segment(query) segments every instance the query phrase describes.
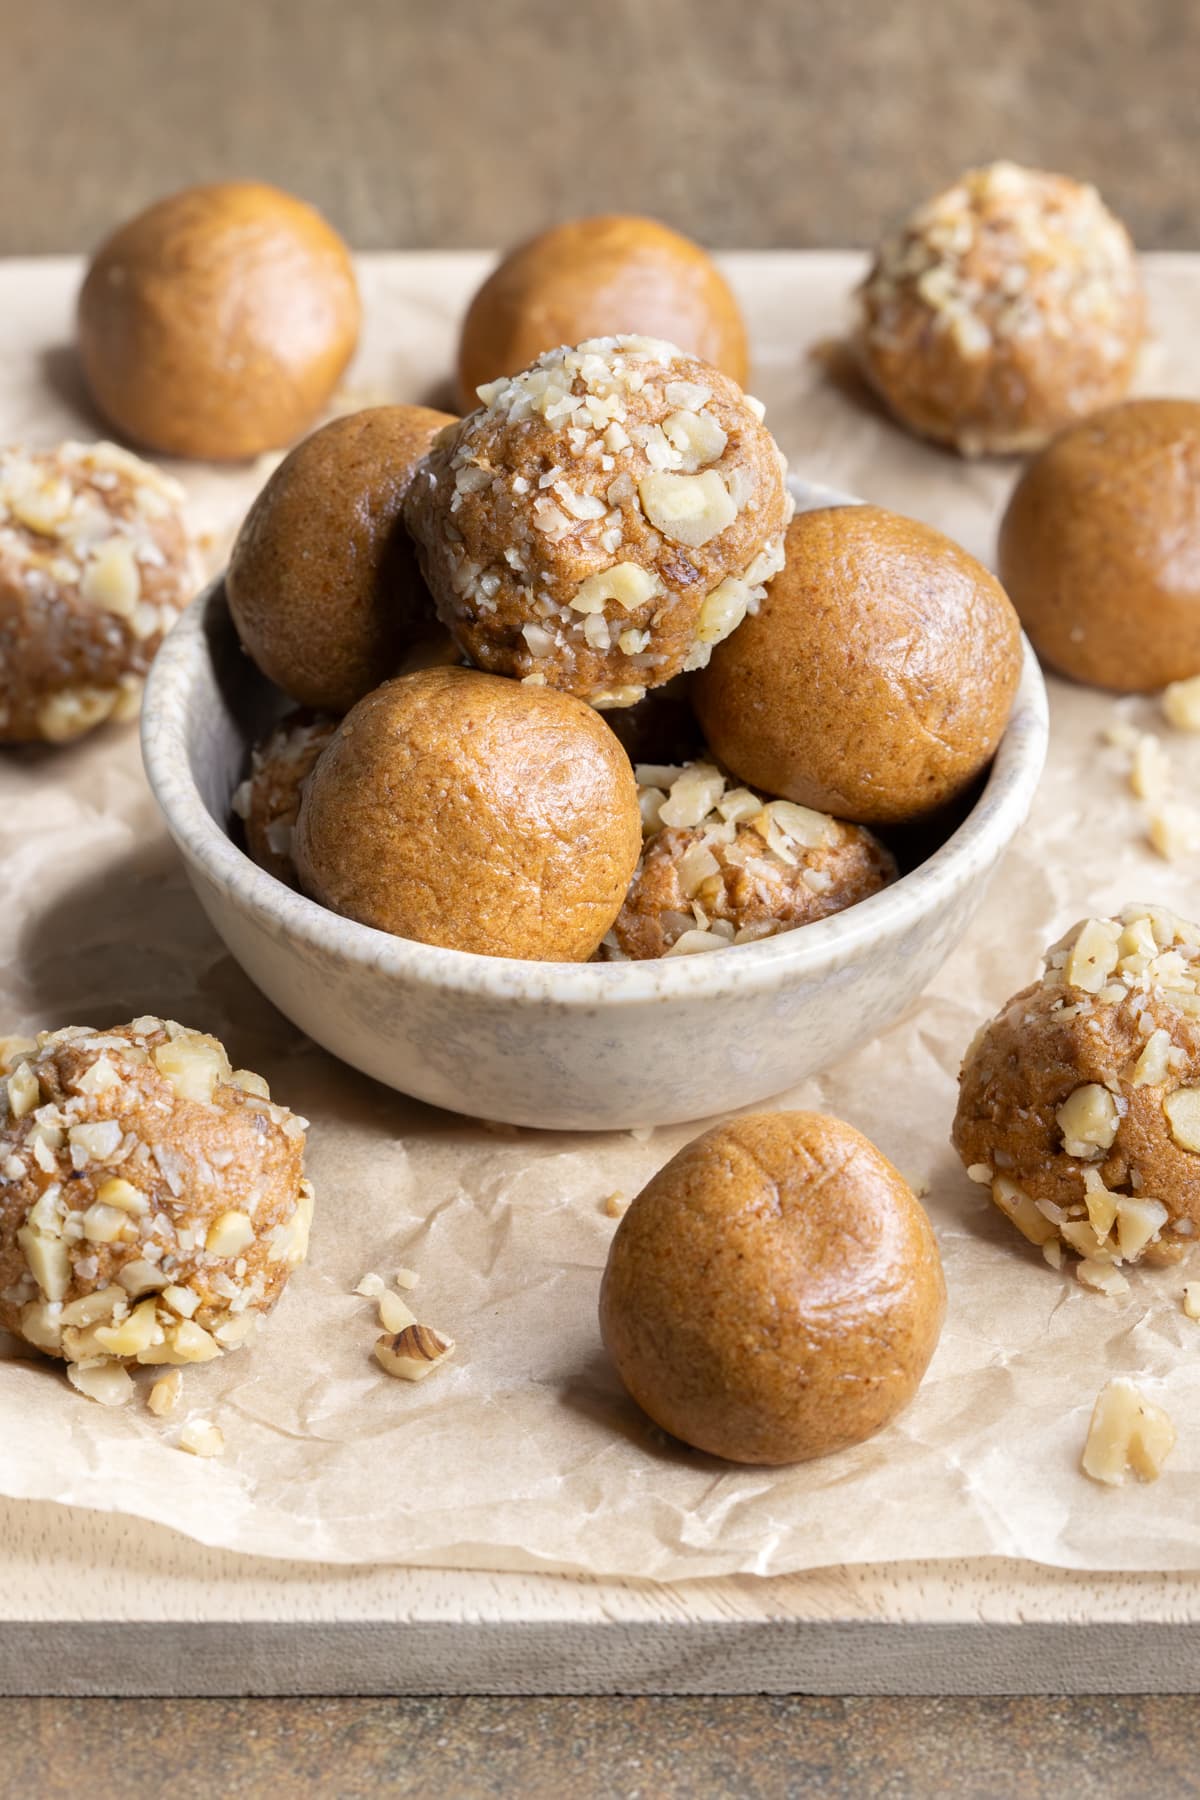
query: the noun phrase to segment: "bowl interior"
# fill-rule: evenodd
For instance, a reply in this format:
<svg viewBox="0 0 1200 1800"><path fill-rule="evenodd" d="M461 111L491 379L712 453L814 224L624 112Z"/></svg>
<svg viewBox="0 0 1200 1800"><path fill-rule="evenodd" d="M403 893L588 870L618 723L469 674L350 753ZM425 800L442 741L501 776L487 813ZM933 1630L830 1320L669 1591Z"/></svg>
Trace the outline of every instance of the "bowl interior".
<svg viewBox="0 0 1200 1800"><path fill-rule="evenodd" d="M143 715L143 741L148 775L173 836L188 857L241 907L315 947L372 967L456 989L502 993L513 998L595 1006L611 999L661 1001L674 993L731 992L777 980L785 971L815 973L936 908L959 886L985 873L1027 814L1044 761L1047 734L1046 691L1032 650L1025 643L1023 676L1008 729L990 768L953 811L914 830L886 834L903 872L894 885L846 910L792 932L703 956L661 959L646 963L584 964L531 963L481 956L400 939L340 917L284 886L250 861L230 833L232 794L248 768L250 748L291 705L241 650L219 580L195 602L167 640L152 668ZM800 507L853 503L849 497L794 482Z"/></svg>

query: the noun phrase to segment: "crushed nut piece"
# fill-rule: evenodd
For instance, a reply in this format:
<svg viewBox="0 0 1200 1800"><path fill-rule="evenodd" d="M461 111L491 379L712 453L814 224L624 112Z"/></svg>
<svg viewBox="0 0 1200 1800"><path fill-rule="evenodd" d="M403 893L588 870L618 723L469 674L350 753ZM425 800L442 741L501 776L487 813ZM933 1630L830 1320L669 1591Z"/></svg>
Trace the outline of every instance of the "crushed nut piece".
<svg viewBox="0 0 1200 1800"><path fill-rule="evenodd" d="M394 1335L417 1323L416 1317L405 1303L395 1294L385 1289L377 1296L377 1306L379 1321L385 1331Z"/></svg>
<svg viewBox="0 0 1200 1800"><path fill-rule="evenodd" d="M1200 1321L1200 1282L1191 1282L1184 1285L1183 1293L1183 1309L1187 1317L1193 1320Z"/></svg>
<svg viewBox="0 0 1200 1800"><path fill-rule="evenodd" d="M223 1435L216 1425L205 1419L196 1419L185 1424L181 1430L178 1442L181 1449L201 1458L212 1458L223 1454L225 1446Z"/></svg>
<svg viewBox="0 0 1200 1800"><path fill-rule="evenodd" d="M621 1192L617 1191L609 1194L603 1200L603 1210L608 1218L620 1219L628 1208L629 1202Z"/></svg>
<svg viewBox="0 0 1200 1800"><path fill-rule="evenodd" d="M1127 1471L1132 1471L1140 1481L1156 1480L1176 1441L1176 1430L1167 1412L1145 1398L1131 1379L1117 1376L1104 1384L1093 1410L1082 1458L1083 1471L1096 1481L1110 1485L1122 1485Z"/></svg>
<svg viewBox="0 0 1200 1800"><path fill-rule="evenodd" d="M1172 1137L1179 1147L1187 1151L1200 1152L1200 1088L1177 1088L1166 1095L1163 1101L1163 1110L1169 1124Z"/></svg>
<svg viewBox="0 0 1200 1800"><path fill-rule="evenodd" d="M1162 709L1169 723L1178 729L1190 732L1200 731L1200 676L1167 684L1162 696Z"/></svg>
<svg viewBox="0 0 1200 1800"><path fill-rule="evenodd" d="M68 1380L79 1392L103 1405L111 1407L125 1405L131 1398L134 1390L132 1381L120 1361L92 1360L82 1363L68 1363L67 1368Z"/></svg>
<svg viewBox="0 0 1200 1800"><path fill-rule="evenodd" d="M422 1381L455 1352L456 1344L428 1326L413 1324L393 1336L383 1335L377 1341L373 1352L381 1365L389 1375L408 1381Z"/></svg>
<svg viewBox="0 0 1200 1800"><path fill-rule="evenodd" d="M152 1412L159 1416L165 1416L174 1411L178 1404L182 1390L182 1372L177 1368L160 1378L151 1386L147 1398L147 1405Z"/></svg>

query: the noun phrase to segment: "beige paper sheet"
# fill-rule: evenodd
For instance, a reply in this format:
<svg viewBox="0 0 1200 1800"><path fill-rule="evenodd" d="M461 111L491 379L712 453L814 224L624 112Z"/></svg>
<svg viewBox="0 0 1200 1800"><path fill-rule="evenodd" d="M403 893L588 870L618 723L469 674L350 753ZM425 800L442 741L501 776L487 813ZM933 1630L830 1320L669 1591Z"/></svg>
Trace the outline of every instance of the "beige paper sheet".
<svg viewBox="0 0 1200 1800"><path fill-rule="evenodd" d="M1196 913L1200 857L1169 867L1148 850L1120 752L1100 747L1100 732L1119 718L1154 725L1151 702L1114 700L1053 684L1050 766L1031 822L1004 864L980 919L919 1006L849 1062L779 1101L832 1109L865 1130L928 1194L950 1285L944 1338L917 1401L893 1427L861 1448L790 1472L738 1471L669 1443L625 1400L599 1349L596 1290L612 1230L603 1197L634 1192L692 1133L692 1127L603 1139L491 1129L411 1103L331 1061L275 1014L221 948L191 895L143 782L134 732L113 732L63 752L0 755L0 1031L73 1022L105 1024L153 1009L215 1032L312 1123L310 1166L319 1200L311 1253L256 1347L185 1375L185 1411L167 1424L141 1407L111 1413L75 1395L57 1370L0 1336L0 1492L136 1514L233 1550L327 1562L401 1562L506 1569L552 1567L668 1580L738 1571L772 1574L821 1565L989 1553L1099 1571L1200 1568L1200 1328L1181 1312L1182 1272L1134 1273L1129 1297L1109 1301L1052 1272L996 1216L947 1149L957 1058L978 1021L1033 975L1041 947L1076 916L1145 896ZM970 466L908 441L830 384L807 350L839 328L856 258L833 256L731 258L760 354L755 383L790 459L809 476L931 519L986 556L1012 466ZM428 398L449 365L457 310L479 273L479 258L369 259L363 267L370 329L354 379L358 397ZM88 432L67 357L73 265L0 266L0 435L41 441ZM1103 1491L1079 1475L1078 1456L1094 1394L1111 1373L1135 1374L1178 1421L1179 1445L1158 1485ZM459 1357L422 1388L387 1380L372 1363L373 1309L349 1291L367 1270L418 1269L420 1315L459 1339ZM1200 300L1200 262L1154 258L1150 270L1163 390L1197 392L1200 358L1189 327ZM198 519L214 533L214 555L263 473L185 471ZM211 1416L228 1440L224 1460L200 1463L172 1447L179 1421ZM1200 779L1200 742L1171 737L1181 789Z"/></svg>

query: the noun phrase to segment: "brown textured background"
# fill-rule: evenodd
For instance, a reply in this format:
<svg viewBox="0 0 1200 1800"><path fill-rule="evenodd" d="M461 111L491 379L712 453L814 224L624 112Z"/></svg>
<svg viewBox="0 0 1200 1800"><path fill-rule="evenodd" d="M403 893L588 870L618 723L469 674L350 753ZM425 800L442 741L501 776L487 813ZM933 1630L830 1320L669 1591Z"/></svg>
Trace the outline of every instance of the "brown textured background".
<svg viewBox="0 0 1200 1800"><path fill-rule="evenodd" d="M1096 180L1143 247L1200 249L1200 28L1193 0L951 0L310 0L0 0L0 254L84 249L156 194L191 181L237 175L271 179L316 201L358 248L453 247L506 243L559 216L604 209L651 211L712 245L739 247L867 244L886 220L972 162L1005 154ZM128 1789L188 1795L541 1795L910 1794L1109 1796L1200 1793L1193 1748L1199 1707L1193 1699L859 1701L750 1699L71 1702L0 1701L0 1791L63 1797Z"/></svg>
<svg viewBox="0 0 1200 1800"><path fill-rule="evenodd" d="M160 191L199 179L248 174L277 181L313 199L359 248L474 247L507 241L561 215L604 208L655 212L705 241L730 247L866 244L881 221L970 162L1006 154L1096 179L1145 247L1200 248L1200 183L1197 179L1200 43L1193 0L605 0L91 0L0 0L4 70L0 128L0 253L80 249Z"/></svg>

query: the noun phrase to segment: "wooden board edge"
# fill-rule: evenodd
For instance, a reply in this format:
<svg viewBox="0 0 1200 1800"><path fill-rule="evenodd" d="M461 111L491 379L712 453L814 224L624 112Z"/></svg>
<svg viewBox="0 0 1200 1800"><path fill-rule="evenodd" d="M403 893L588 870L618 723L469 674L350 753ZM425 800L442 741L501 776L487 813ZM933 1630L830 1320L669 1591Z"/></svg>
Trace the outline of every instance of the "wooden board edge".
<svg viewBox="0 0 1200 1800"><path fill-rule="evenodd" d="M270 1624L262 1623L21 1623L8 1625L0 1642L0 1694L114 1696L556 1694L788 1694L842 1695L1191 1693L1200 1691L1200 1632L1186 1624L946 1623L673 1622L555 1623L551 1622Z"/></svg>

